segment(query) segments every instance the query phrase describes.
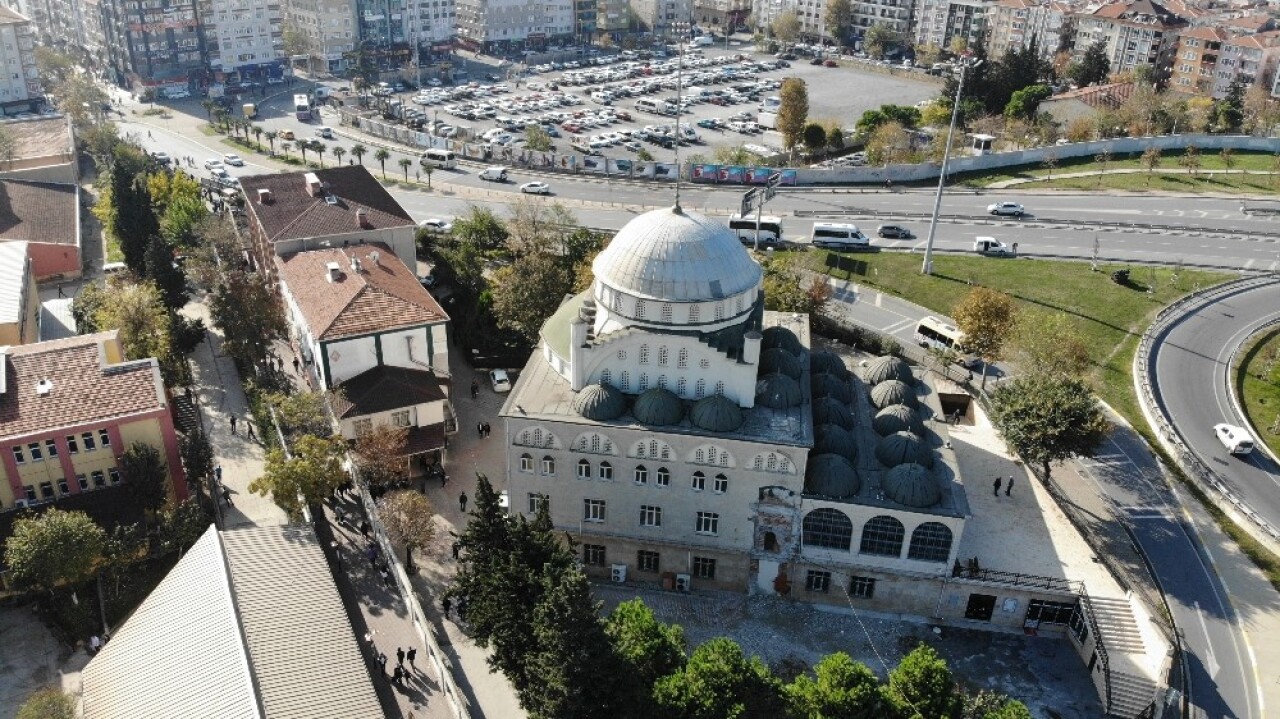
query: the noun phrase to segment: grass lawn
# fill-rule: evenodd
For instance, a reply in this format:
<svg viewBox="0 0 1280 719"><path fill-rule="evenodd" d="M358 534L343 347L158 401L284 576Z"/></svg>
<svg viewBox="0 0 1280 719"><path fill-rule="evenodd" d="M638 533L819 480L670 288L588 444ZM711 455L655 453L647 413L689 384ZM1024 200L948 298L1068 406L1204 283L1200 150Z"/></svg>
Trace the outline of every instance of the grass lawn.
<svg viewBox="0 0 1280 719"><path fill-rule="evenodd" d="M857 275L826 268L828 252L811 252L806 257L812 269L877 288L943 314L950 314L951 307L975 285L997 288L1014 296L1024 311L1067 313L1086 341L1094 367L1090 377L1100 397L1138 427L1144 424L1133 389L1130 368L1139 337L1159 309L1194 289L1233 278L1228 273L1166 268L1134 268L1130 286L1115 285L1108 274L1123 265L1102 266L1094 273L1088 263L1025 259L1003 259L946 255L935 256L933 276L920 274L921 254L883 252L846 255L865 264ZM1154 292L1147 293L1148 284L1154 286Z"/></svg>
<svg viewBox="0 0 1280 719"><path fill-rule="evenodd" d="M106 237L104 232L106 247L106 262L124 262L124 256L118 242L113 237Z"/></svg>
<svg viewBox="0 0 1280 719"><path fill-rule="evenodd" d="M1149 189L1146 184L1146 174L1140 159L1140 154L1126 154L1113 157L1105 166L1106 170L1135 169L1144 171L1130 175L1104 176L1102 186L1115 189L1196 190L1231 189L1237 185L1217 186L1204 175L1228 169L1217 151L1201 151L1200 179L1172 175L1159 177L1161 169L1182 169L1179 160L1183 154L1180 150L1162 154L1160 165L1156 168ZM1051 176L1055 177L1067 173L1088 172L1097 173L1104 167L1089 155L1085 157L1061 160L1055 168L1050 170L1039 164L974 173L957 174L956 183L971 187L984 187L993 183L1013 179L1047 178L1045 181L1024 184L1017 187L1055 187L1093 189L1098 188L1098 177L1046 180ZM1277 187L1272 183L1271 172L1279 176L1276 154L1238 152L1233 155L1232 170L1249 170L1268 174L1240 178L1240 188L1258 192L1277 192ZM1158 183L1169 181L1169 177L1186 182L1161 187ZM1108 185L1108 181L1128 183L1121 185Z"/></svg>
<svg viewBox="0 0 1280 719"><path fill-rule="evenodd" d="M1280 452L1280 436L1270 431L1280 413L1280 362L1273 361L1269 372L1265 371L1270 357L1280 356L1280 330L1274 329L1257 338L1243 352L1235 369L1236 373L1237 390L1242 401L1247 418L1259 435L1273 451Z"/></svg>

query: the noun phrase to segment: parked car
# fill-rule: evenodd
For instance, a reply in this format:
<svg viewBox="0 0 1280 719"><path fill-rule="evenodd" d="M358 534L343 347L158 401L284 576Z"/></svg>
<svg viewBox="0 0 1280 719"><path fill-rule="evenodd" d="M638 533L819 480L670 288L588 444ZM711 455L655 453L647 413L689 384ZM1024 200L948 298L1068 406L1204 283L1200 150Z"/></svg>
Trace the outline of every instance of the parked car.
<svg viewBox="0 0 1280 719"><path fill-rule="evenodd" d="M452 223L443 219L435 218L431 218L426 220L421 221L418 226L422 229L427 229L435 232L446 233L451 231L452 227Z"/></svg>
<svg viewBox="0 0 1280 719"><path fill-rule="evenodd" d="M1020 217L1026 214L1024 207L1018 203L1005 201L988 205L987 210L989 214L999 216L1011 216Z"/></svg>
<svg viewBox="0 0 1280 719"><path fill-rule="evenodd" d="M511 391L511 383L507 372L502 369L494 369L489 372L489 378L494 392L499 393L505 393Z"/></svg>
<svg viewBox="0 0 1280 719"><path fill-rule="evenodd" d="M524 182L520 187L521 193L538 194L550 194L550 188L547 183L539 181Z"/></svg>
<svg viewBox="0 0 1280 719"><path fill-rule="evenodd" d="M162 165L169 165L172 161L170 156L166 153L162 152L155 152L152 156L155 161Z"/></svg>
<svg viewBox="0 0 1280 719"><path fill-rule="evenodd" d="M908 228L898 225L886 224L877 227L877 235L882 238L903 239L911 239L914 235Z"/></svg>
<svg viewBox="0 0 1280 719"><path fill-rule="evenodd" d="M285 130L280 133L280 138L284 140L289 140L291 141L296 139L294 131L290 130Z"/></svg>

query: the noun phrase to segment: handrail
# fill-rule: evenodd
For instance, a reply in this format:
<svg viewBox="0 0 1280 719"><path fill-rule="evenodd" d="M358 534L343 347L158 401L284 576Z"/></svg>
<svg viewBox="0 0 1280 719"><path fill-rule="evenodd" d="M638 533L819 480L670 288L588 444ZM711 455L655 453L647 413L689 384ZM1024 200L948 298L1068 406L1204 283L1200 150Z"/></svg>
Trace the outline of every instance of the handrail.
<svg viewBox="0 0 1280 719"><path fill-rule="evenodd" d="M1036 588L1075 594L1084 592L1084 585L1082 581L998 570L982 567L975 568L962 565L957 561L950 576L960 579L968 579L1011 586Z"/></svg>
<svg viewBox="0 0 1280 719"><path fill-rule="evenodd" d="M1080 599L1086 610L1085 617L1093 633L1095 648L1102 664L1104 680L1106 712L1112 712L1112 681L1108 655L1102 635L1096 620L1095 613L1091 599L1083 583L1080 585Z"/></svg>

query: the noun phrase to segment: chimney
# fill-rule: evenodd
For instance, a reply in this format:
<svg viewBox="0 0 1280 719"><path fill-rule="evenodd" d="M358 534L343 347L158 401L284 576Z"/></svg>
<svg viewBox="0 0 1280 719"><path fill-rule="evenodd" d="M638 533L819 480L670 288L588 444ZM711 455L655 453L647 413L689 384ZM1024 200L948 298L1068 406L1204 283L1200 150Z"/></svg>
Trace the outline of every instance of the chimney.
<svg viewBox="0 0 1280 719"><path fill-rule="evenodd" d="M367 219L367 211L363 208L357 208L355 213L356 223L357 227L362 229L369 228L370 226Z"/></svg>
<svg viewBox="0 0 1280 719"><path fill-rule="evenodd" d="M326 278L328 282L332 283L337 281L341 273L341 269L339 263L335 262L330 262L326 264Z"/></svg>
<svg viewBox="0 0 1280 719"><path fill-rule="evenodd" d="M370 261L376 266L379 266L380 254L377 250L370 252L369 257Z"/></svg>
<svg viewBox="0 0 1280 719"><path fill-rule="evenodd" d="M315 197L323 195L323 184L319 179L316 173L312 172L304 173L304 180L308 194L313 197Z"/></svg>
<svg viewBox="0 0 1280 719"><path fill-rule="evenodd" d="M35 391L38 396L47 396L53 388L53 382L46 378L39 380L36 384Z"/></svg>
<svg viewBox="0 0 1280 719"><path fill-rule="evenodd" d="M269 204L272 199L272 194L270 189L266 188L259 188L257 193L259 204Z"/></svg>
<svg viewBox="0 0 1280 719"><path fill-rule="evenodd" d="M361 264L358 258L354 254L350 256L350 265L353 272L358 273L361 271Z"/></svg>

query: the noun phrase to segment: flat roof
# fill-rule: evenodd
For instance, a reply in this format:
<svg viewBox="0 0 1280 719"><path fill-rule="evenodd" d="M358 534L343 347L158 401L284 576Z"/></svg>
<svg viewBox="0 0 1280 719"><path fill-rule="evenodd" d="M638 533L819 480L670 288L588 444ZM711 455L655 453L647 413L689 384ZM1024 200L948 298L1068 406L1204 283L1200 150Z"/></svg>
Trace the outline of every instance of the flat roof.
<svg viewBox="0 0 1280 719"><path fill-rule="evenodd" d="M27 243L23 241L0 242L0 324L16 324L22 321L22 302L27 286L24 281L27 264Z"/></svg>

